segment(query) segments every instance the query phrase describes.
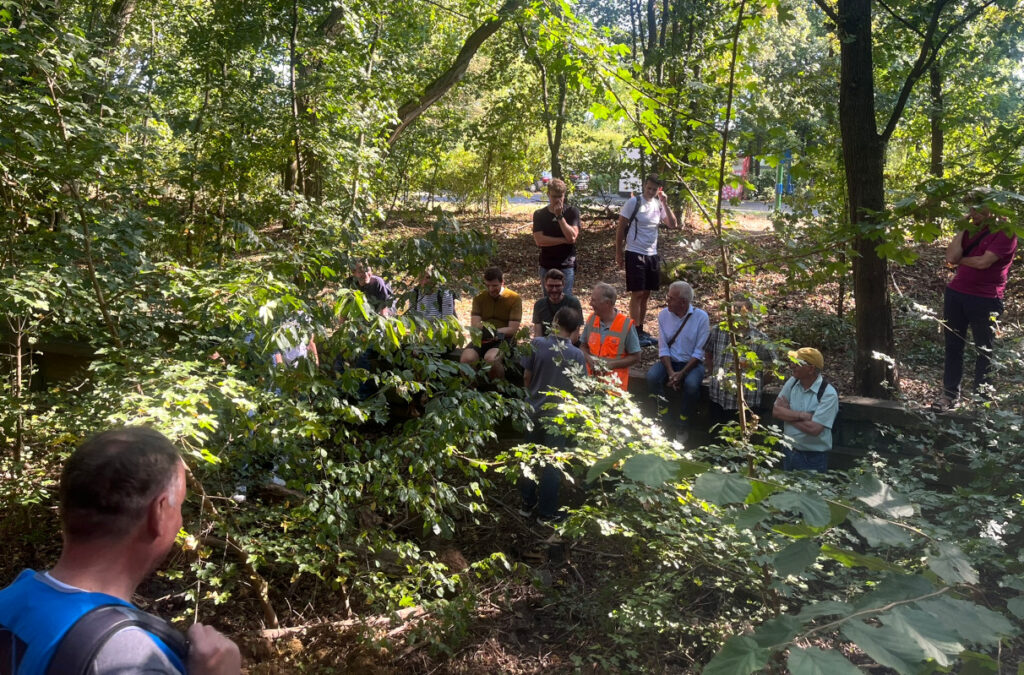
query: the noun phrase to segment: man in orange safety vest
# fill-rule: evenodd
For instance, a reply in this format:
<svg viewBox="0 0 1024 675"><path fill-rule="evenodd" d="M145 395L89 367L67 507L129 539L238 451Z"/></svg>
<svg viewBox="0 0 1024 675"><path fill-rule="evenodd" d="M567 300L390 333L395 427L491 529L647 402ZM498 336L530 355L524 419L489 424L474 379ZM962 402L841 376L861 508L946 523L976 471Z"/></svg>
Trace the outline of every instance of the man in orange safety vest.
<svg viewBox="0 0 1024 675"><path fill-rule="evenodd" d="M581 347L587 363L589 373L611 379L623 390L627 390L629 377L629 368L639 361L641 349L633 320L628 315L618 312L615 306L617 295L615 288L607 283L600 282L594 286L591 296L591 305L593 312L586 321L581 342Z"/></svg>

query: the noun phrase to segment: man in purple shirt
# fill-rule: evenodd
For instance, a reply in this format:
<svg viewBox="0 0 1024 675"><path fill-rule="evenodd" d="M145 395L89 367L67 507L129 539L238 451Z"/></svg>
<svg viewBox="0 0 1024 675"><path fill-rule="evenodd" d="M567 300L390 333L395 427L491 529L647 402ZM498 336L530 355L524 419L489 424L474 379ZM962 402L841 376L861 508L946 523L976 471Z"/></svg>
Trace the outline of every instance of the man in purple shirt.
<svg viewBox="0 0 1024 675"><path fill-rule="evenodd" d="M938 410L948 410L957 404L960 393L967 328L971 330L977 350L974 381L975 391L985 384L995 336L995 322L1003 310L1003 298L1009 271L1017 246L1017 237L995 229L1003 224L983 202L986 192L974 191L967 196L969 228L954 237L947 249L946 262L957 267L954 277L946 288L944 301L945 355L942 393L932 406Z"/></svg>

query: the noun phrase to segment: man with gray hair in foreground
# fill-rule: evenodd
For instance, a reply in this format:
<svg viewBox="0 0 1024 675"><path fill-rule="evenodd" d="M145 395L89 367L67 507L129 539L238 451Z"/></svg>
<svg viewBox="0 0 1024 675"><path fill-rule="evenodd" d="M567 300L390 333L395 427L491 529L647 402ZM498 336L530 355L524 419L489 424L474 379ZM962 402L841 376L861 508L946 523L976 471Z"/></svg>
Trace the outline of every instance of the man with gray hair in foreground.
<svg viewBox="0 0 1024 675"><path fill-rule="evenodd" d="M687 439L690 422L700 396L700 387L705 374L704 357L704 347L709 336L709 318L706 312L692 305L693 289L686 281L674 281L669 287L667 298L667 307L659 312L659 361L652 365L647 374L648 392L654 396L662 396L666 385L673 390L681 391L681 405L677 415L668 414L667 431L677 434L677 439L684 443Z"/></svg>
<svg viewBox="0 0 1024 675"><path fill-rule="evenodd" d="M136 427L106 431L87 440L68 459L61 475L59 493L64 547L57 563L50 572L23 571L12 584L0 592L0 673L26 675L53 672L197 674L234 675L240 672L241 658L237 645L214 629L197 623L188 628L186 643L170 626L157 617L139 612L130 602L137 588L162 562L171 549L182 524L182 504L186 495L185 467L177 450L163 434L147 428ZM97 630L99 616L116 616Z"/></svg>

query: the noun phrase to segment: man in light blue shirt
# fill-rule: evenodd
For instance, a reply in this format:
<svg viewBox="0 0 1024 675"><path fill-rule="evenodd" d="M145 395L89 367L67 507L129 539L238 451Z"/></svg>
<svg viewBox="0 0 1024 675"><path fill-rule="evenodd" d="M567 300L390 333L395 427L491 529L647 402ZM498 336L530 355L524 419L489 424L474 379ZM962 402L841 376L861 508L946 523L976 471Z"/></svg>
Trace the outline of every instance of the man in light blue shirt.
<svg viewBox="0 0 1024 675"><path fill-rule="evenodd" d="M654 396L662 396L666 385L672 389L681 392L681 404L676 415L668 414L667 431L675 433L678 440L685 442L688 435L689 424L700 396L700 386L705 374L704 357L704 347L709 335L709 318L706 312L692 305L693 291L691 285L683 281L675 281L669 286L666 308L659 313L659 361L650 368L647 374L648 391Z"/></svg>
<svg viewBox="0 0 1024 675"><path fill-rule="evenodd" d="M790 447L785 449L783 470L807 470L821 472L827 471L828 453L832 448L832 428L839 408L839 397L835 386L825 381L821 373L824 364L822 355L817 349L805 347L787 353L793 362L793 376L785 383L776 400L773 411L773 416L784 422L784 432Z"/></svg>

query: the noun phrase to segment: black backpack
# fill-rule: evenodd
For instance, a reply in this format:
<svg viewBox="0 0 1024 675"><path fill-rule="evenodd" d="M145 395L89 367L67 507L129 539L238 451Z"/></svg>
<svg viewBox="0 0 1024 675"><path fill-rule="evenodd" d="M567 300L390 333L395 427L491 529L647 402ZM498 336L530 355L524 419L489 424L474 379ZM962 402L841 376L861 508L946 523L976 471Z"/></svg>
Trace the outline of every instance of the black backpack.
<svg viewBox="0 0 1024 675"><path fill-rule="evenodd" d="M183 665L187 663L188 643L184 635L162 619L130 606L111 604L94 608L78 619L59 642L47 670L47 675L85 675L100 650L115 633L128 627L138 627L159 638L180 660Z"/></svg>
<svg viewBox="0 0 1024 675"><path fill-rule="evenodd" d="M831 428L832 434L832 443L834 448L838 438L839 422L842 410L842 404L837 387L822 375L822 385L817 392L817 401L820 403L824 392L827 386L832 386L836 393L839 403L836 414Z"/></svg>

